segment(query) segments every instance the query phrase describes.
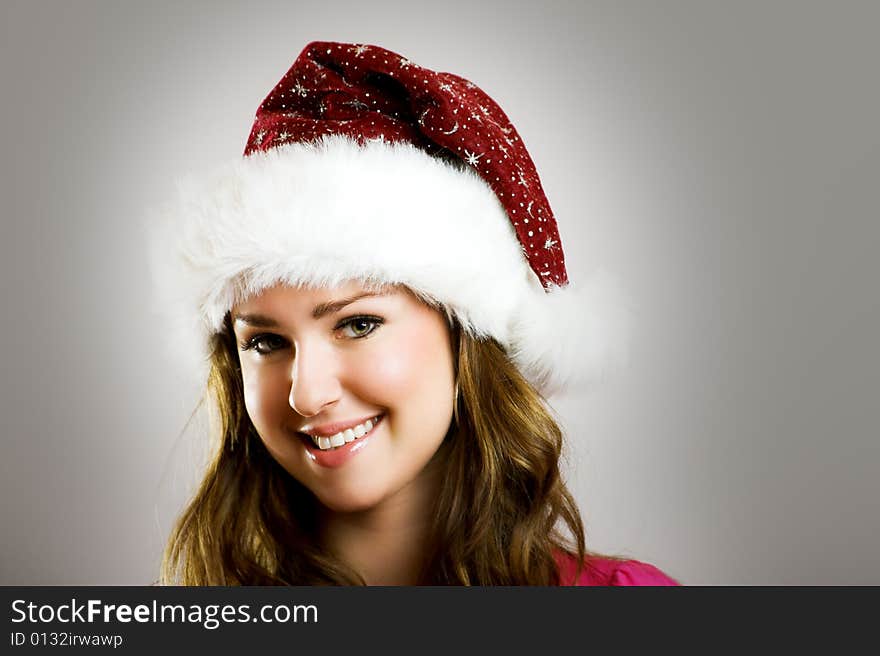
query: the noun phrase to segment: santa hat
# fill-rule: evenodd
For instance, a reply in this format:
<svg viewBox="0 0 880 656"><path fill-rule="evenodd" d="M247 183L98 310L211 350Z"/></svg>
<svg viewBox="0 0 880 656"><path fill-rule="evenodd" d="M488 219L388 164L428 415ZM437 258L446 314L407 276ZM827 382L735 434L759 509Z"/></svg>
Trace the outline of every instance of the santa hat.
<svg viewBox="0 0 880 656"><path fill-rule="evenodd" d="M204 180L191 180L153 226L153 268L161 307L175 323L171 326L180 355L197 354L188 366L204 380L208 365L208 343L233 305L274 284L333 286L349 280L405 285L419 295L442 306L471 336L496 338L532 385L547 397L561 391L572 383L593 380L625 356L627 310L614 279L601 271L581 285L568 281L559 230L533 163L518 133L500 107L476 85L453 74L430 71L392 52L375 46L313 41L258 108L244 155Z"/></svg>

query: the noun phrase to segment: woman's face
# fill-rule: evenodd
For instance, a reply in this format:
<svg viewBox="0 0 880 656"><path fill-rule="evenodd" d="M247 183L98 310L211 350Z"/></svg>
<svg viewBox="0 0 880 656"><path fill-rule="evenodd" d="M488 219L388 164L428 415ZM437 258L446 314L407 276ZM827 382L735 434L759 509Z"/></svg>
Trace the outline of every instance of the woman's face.
<svg viewBox="0 0 880 656"><path fill-rule="evenodd" d="M344 512L370 509L412 485L418 485L423 471L440 446L450 426L453 414L454 372L450 333L445 317L400 286L373 293L355 281L332 289L273 287L232 308L232 319L240 357L246 411L271 455L329 509ZM357 424L348 432L340 429Z"/></svg>

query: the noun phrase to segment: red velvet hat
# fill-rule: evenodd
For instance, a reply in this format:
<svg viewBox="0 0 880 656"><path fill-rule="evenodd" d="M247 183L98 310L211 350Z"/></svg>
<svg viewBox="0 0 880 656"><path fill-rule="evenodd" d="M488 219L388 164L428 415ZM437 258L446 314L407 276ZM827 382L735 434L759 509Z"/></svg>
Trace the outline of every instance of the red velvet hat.
<svg viewBox="0 0 880 656"><path fill-rule="evenodd" d="M410 143L434 155L441 153L466 161L486 182L504 207L531 267L545 287L568 283L557 226L533 163L516 130L502 109L475 84L456 75L428 70L391 51L376 46L321 42L310 43L259 107L245 150L245 155L296 142L309 142L330 134L344 135L361 143L371 139Z"/></svg>
<svg viewBox="0 0 880 656"><path fill-rule="evenodd" d="M332 286L348 280L406 285L424 298L440 304L475 337L497 339L536 388L547 396L578 380L590 379L625 356L626 309L610 276L600 272L577 289L568 279L558 228L532 160L515 128L500 107L475 84L456 75L428 70L395 53L376 46L313 41L259 106L243 157L204 182L193 181L161 221L154 248L163 306L177 308L182 333L199 335L203 356L211 333L221 329L224 316L233 305L273 284Z"/></svg>

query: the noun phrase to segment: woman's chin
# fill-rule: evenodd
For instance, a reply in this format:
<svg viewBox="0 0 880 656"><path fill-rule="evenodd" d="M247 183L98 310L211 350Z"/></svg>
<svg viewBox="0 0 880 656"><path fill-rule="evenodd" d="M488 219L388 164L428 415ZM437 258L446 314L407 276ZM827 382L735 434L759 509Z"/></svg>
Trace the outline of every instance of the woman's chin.
<svg viewBox="0 0 880 656"><path fill-rule="evenodd" d="M334 490L329 492L316 495L323 506L331 512L342 513L354 513L367 511L379 505L382 499L382 495L373 493L365 493L363 490L347 492L339 490Z"/></svg>

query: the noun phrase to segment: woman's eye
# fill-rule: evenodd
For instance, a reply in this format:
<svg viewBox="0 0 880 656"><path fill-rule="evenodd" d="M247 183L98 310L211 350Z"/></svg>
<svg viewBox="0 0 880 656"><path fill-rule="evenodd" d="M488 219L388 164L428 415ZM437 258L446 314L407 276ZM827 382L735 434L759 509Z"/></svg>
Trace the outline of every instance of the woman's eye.
<svg viewBox="0 0 880 656"><path fill-rule="evenodd" d="M252 350L263 357L287 347L287 341L278 335L268 334L261 334L245 340L239 345L242 351ZM376 317L368 317L360 316L347 319L339 323L335 329L347 331L347 337L354 339L362 339L373 333L384 321Z"/></svg>
<svg viewBox="0 0 880 656"><path fill-rule="evenodd" d="M382 320L374 317L353 317L340 323L337 328L340 329L344 328L349 330L349 336L356 339L364 338L374 332L378 326L382 324Z"/></svg>
<svg viewBox="0 0 880 656"><path fill-rule="evenodd" d="M242 350L253 350L262 355L267 355L283 347L285 343L283 339L276 335L258 335L246 341L242 346Z"/></svg>

